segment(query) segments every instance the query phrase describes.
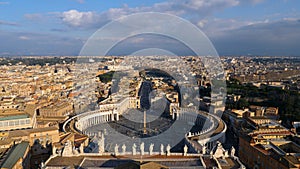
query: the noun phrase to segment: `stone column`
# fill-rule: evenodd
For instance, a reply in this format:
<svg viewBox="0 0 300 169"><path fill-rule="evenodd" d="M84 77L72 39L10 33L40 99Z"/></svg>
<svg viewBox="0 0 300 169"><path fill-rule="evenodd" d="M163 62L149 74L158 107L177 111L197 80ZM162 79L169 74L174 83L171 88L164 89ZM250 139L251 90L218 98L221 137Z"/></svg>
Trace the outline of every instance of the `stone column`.
<svg viewBox="0 0 300 169"><path fill-rule="evenodd" d="M116 120L119 121L119 113L117 112L116 116Z"/></svg>
<svg viewBox="0 0 300 169"><path fill-rule="evenodd" d="M114 121L114 114L112 112L111 117L111 121Z"/></svg>

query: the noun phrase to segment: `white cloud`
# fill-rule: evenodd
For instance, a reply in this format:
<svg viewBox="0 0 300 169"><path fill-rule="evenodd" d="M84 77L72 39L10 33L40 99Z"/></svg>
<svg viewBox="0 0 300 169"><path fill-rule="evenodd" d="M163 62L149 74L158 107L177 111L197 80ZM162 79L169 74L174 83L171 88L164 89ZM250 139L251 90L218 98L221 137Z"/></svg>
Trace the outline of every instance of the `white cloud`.
<svg viewBox="0 0 300 169"><path fill-rule="evenodd" d="M102 13L98 13L90 11L84 12L73 10L66 11L62 13L62 21L70 26L77 27L98 27L102 24L110 20L118 18L127 15L140 12L160 12L174 14L180 16L187 16L193 18L204 18L212 14L217 11L221 10L227 7L235 6L239 4L239 0L184 0L186 1L178 0L170 0L166 2L155 3L151 6L145 7L146 6L140 7L131 8L125 5L121 8L112 8Z"/></svg>
<svg viewBox="0 0 300 169"><path fill-rule="evenodd" d="M298 54L299 56L300 50L297 43L300 41L300 30L299 28L300 24L299 20L292 20L280 19L282 20L272 21L265 20L253 22L250 25L245 22L239 27L231 29L225 30L220 35L211 34L209 37L214 41L217 48L221 53L230 54L246 54L248 53L262 55L293 55Z"/></svg>
<svg viewBox="0 0 300 169"><path fill-rule="evenodd" d="M190 0L188 1L184 1L186 2L181 5L184 7L186 7L186 9L196 10L205 9L205 8L209 10L215 10L217 8L224 8L230 6L235 6L239 4L239 1L237 0Z"/></svg>
<svg viewBox="0 0 300 169"><path fill-rule="evenodd" d="M76 10L68 10L70 11L63 12L62 16L62 20L66 23L72 26L78 27L79 26L85 26L85 24L89 24L94 22L97 21L97 14L93 12L87 11L89 12L80 12Z"/></svg>
<svg viewBox="0 0 300 169"><path fill-rule="evenodd" d="M205 33L210 36L215 37L222 36L228 32L229 31L235 30L240 28L242 27L254 25L270 23L270 20L268 19L251 21L247 20L227 19L222 18L218 18L208 17L209 18L201 19L200 20L195 22L196 25Z"/></svg>
<svg viewBox="0 0 300 169"><path fill-rule="evenodd" d="M282 51L294 51L294 53L300 53L300 49L294 44L298 44L300 35L299 28L299 18L289 18L289 14L281 20L274 21L274 17L270 16L266 16L262 19L258 18L257 20L243 20L238 17L234 19L215 18L213 14L223 10L223 9L233 7L240 5L256 5L257 3L261 3L265 0L170 0L163 2L154 4L151 6L136 7L132 8L126 5L119 8L112 8L102 13L91 11L85 11L71 10L60 13L53 13L49 15L59 18L59 22L69 26L69 28L63 27L59 27L54 30L59 32L67 30L71 30L74 28L78 28L83 30L91 28L99 28L104 24L112 20L122 16L140 12L160 12L174 14L186 18L199 27L216 43L221 53L232 54L238 54L256 51L262 53L269 52L273 49L279 51L279 49L285 47ZM36 39L38 39L33 36L23 36L18 36L18 39L26 40L26 38L31 37L32 39L27 40L26 44ZM35 19L44 18L37 14L25 15L25 17L29 19ZM141 38L137 38L132 40L130 44L141 44L145 39ZM0 22L0 24L13 24L15 23ZM110 37L113 39L119 39L119 37ZM148 41L147 43L152 43L156 41ZM263 49L269 47L268 51ZM75 49L70 47L70 51ZM58 39L57 44L61 43ZM47 41L43 41L46 43L51 43ZM282 14L278 14L283 18ZM124 48L125 52L128 49ZM269 20L265 18L271 18ZM69 40L70 45L71 40Z"/></svg>
<svg viewBox="0 0 300 169"><path fill-rule="evenodd" d="M246 21L240 21L233 19L229 19L211 18L205 18L207 19L202 19L198 21L196 25L203 31L208 35L213 36L218 36L223 34L225 30L226 31L236 29L243 26L247 25L249 23Z"/></svg>
<svg viewBox="0 0 300 169"><path fill-rule="evenodd" d="M22 40L29 40L31 39L27 36L19 36L19 39Z"/></svg>
<svg viewBox="0 0 300 169"><path fill-rule="evenodd" d="M199 28L204 28L204 27L208 21L205 19L201 20L197 23L197 26L201 27Z"/></svg>

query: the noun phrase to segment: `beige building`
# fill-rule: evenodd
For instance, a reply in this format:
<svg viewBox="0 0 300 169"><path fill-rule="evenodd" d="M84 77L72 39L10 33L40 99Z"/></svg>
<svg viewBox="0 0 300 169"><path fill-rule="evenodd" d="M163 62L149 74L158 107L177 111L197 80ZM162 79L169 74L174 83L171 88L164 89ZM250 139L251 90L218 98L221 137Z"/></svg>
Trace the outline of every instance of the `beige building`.
<svg viewBox="0 0 300 169"><path fill-rule="evenodd" d="M25 113L25 112L14 109L9 109L11 110L5 110L1 112L0 113L0 131L14 130L21 129L35 128L36 126L36 114L35 112L32 114Z"/></svg>
<svg viewBox="0 0 300 169"><path fill-rule="evenodd" d="M287 139L272 139L268 138L268 141L264 142L257 142L255 137L248 135L242 135L239 139L239 145L240 143L239 152L239 157L242 162L249 168L258 169L270 168L287 169L296 169L300 168L300 162L299 157L300 149L299 145ZM275 135L271 135L275 138L280 132ZM287 136L287 134L283 133Z"/></svg>
<svg viewBox="0 0 300 169"><path fill-rule="evenodd" d="M249 109L251 110L249 111L255 112L255 116L263 116L265 112L265 108L260 106L250 105Z"/></svg>
<svg viewBox="0 0 300 169"><path fill-rule="evenodd" d="M45 128L39 128L23 130L8 131L0 133L0 139L5 139L9 138L15 140L16 142L21 141L25 141L29 142L30 146L31 146L36 142L34 141L38 141L43 145L47 143L54 143L59 142L59 131L57 127L49 127Z"/></svg>
<svg viewBox="0 0 300 169"><path fill-rule="evenodd" d="M140 99L137 97L130 97L129 100L129 108L135 108L139 109L140 107Z"/></svg>
<svg viewBox="0 0 300 169"><path fill-rule="evenodd" d="M73 104L69 103L71 102L64 101L60 101L60 102L55 103L41 108L37 110L37 114L40 116L45 117L58 117L67 116L72 113L73 113Z"/></svg>

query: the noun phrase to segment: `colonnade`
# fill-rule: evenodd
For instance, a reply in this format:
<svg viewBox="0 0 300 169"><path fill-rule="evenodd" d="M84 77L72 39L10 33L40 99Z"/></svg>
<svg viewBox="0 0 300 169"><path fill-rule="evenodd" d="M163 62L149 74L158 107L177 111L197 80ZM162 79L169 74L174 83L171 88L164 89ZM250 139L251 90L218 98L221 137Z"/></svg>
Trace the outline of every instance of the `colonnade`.
<svg viewBox="0 0 300 169"><path fill-rule="evenodd" d="M92 114L87 115L82 117L80 117L76 123L76 128L81 131L82 131L94 125L95 125L106 122L113 121L117 121L119 120L119 116L118 112L114 111L101 111L97 113L95 112Z"/></svg>
<svg viewBox="0 0 300 169"><path fill-rule="evenodd" d="M209 115L211 114L204 113L200 111L194 110L196 109L190 109L184 108L182 109L178 110L180 111L173 112L173 119L185 121L191 123L195 123L193 124L202 126L204 125L208 126L215 125L216 123L216 119Z"/></svg>
<svg viewBox="0 0 300 169"><path fill-rule="evenodd" d="M221 143L225 142L226 137L225 133L227 129L227 127L223 120L217 116L213 114L198 111L197 117L196 118L196 113L188 113L193 111L187 109L183 109L183 110L176 112L176 117L180 120L184 120L188 122L193 122L197 125L199 125L203 126L201 130L201 131L196 132L192 133L187 133L185 137L186 141L195 148L195 150L200 152L201 147L204 147L210 150L215 146L217 142L221 142ZM222 131L221 131L215 135L211 136L212 132L215 132L216 127L221 127L218 125L223 125ZM198 141L192 141L196 139ZM197 144L199 145L194 145Z"/></svg>

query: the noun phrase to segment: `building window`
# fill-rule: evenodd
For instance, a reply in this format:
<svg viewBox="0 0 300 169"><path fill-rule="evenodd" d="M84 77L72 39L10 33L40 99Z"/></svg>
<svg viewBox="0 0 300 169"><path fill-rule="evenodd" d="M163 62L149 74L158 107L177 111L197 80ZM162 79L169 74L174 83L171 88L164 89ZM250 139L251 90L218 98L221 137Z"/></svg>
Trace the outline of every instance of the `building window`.
<svg viewBox="0 0 300 169"><path fill-rule="evenodd" d="M9 124L9 126L14 126L14 121L10 121Z"/></svg>
<svg viewBox="0 0 300 169"><path fill-rule="evenodd" d="M20 120L20 124L23 125L25 124L25 120Z"/></svg>
<svg viewBox="0 0 300 169"><path fill-rule="evenodd" d="M8 122L3 122L3 126L6 127L4 126L8 126Z"/></svg>
<svg viewBox="0 0 300 169"><path fill-rule="evenodd" d="M15 120L15 125L19 125L19 120L17 120L16 122Z"/></svg>

